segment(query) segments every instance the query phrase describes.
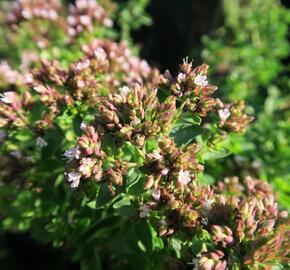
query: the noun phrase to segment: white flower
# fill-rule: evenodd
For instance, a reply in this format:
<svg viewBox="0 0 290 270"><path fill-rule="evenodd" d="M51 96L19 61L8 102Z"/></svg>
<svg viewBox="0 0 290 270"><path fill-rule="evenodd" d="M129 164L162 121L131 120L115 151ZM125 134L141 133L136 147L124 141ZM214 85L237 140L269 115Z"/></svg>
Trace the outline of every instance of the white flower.
<svg viewBox="0 0 290 270"><path fill-rule="evenodd" d="M197 86L206 86L208 84L207 79L207 77L208 76L199 74L195 77L194 82Z"/></svg>
<svg viewBox="0 0 290 270"><path fill-rule="evenodd" d="M3 103L10 104L13 102L11 98L11 94L10 93L12 92L5 92L2 94L0 94L0 99Z"/></svg>
<svg viewBox="0 0 290 270"><path fill-rule="evenodd" d="M75 29L73 28L69 28L68 31L69 36L74 37L77 33Z"/></svg>
<svg viewBox="0 0 290 270"><path fill-rule="evenodd" d="M76 66L75 66L78 71L81 71L89 67L90 65L90 60L88 59L85 60L77 63Z"/></svg>
<svg viewBox="0 0 290 270"><path fill-rule="evenodd" d="M178 181L181 186L184 186L188 184L191 180L190 176L190 172L188 171L186 171L180 170L178 176Z"/></svg>
<svg viewBox="0 0 290 270"><path fill-rule="evenodd" d="M161 160L162 159L162 155L155 150L153 150L153 152L147 155L151 158L157 160Z"/></svg>
<svg viewBox="0 0 290 270"><path fill-rule="evenodd" d="M152 190L152 194L153 198L157 201L159 201L161 194L161 193L160 189L154 188Z"/></svg>
<svg viewBox="0 0 290 270"><path fill-rule="evenodd" d="M36 141L36 145L42 148L47 146L48 145L46 141L41 137L37 137Z"/></svg>
<svg viewBox="0 0 290 270"><path fill-rule="evenodd" d="M207 199L202 205L204 211L210 211L212 208L212 204L215 202L211 199Z"/></svg>
<svg viewBox="0 0 290 270"><path fill-rule="evenodd" d="M108 27L112 27L113 25L113 21L109 18L105 18L103 22L104 26Z"/></svg>
<svg viewBox="0 0 290 270"><path fill-rule="evenodd" d="M68 161L72 161L74 158L79 159L80 151L75 147L67 149L64 153L64 157L68 158Z"/></svg>
<svg viewBox="0 0 290 270"><path fill-rule="evenodd" d="M123 95L127 95L130 91L131 93L131 89L127 86L123 86L119 88L120 93L125 94Z"/></svg>
<svg viewBox="0 0 290 270"><path fill-rule="evenodd" d="M103 48L97 48L94 52L94 54L97 60L102 63L105 61L106 61L107 55L107 54Z"/></svg>
<svg viewBox="0 0 290 270"><path fill-rule="evenodd" d="M230 112L228 108L226 108L218 110L218 114L220 119L221 119L222 122L226 121L230 116Z"/></svg>
<svg viewBox="0 0 290 270"><path fill-rule="evenodd" d="M33 75L31 73L27 73L24 75L24 79L25 83L29 84L32 83L33 83Z"/></svg>
<svg viewBox="0 0 290 270"><path fill-rule="evenodd" d="M91 174L91 170L93 167L95 163L95 160L94 160L90 158L82 158L81 162L81 166L79 167L79 171L85 176L89 176Z"/></svg>
<svg viewBox="0 0 290 270"><path fill-rule="evenodd" d="M82 80L78 80L77 83L78 88L83 88L85 86L85 82Z"/></svg>
<svg viewBox="0 0 290 270"><path fill-rule="evenodd" d="M18 159L21 159L22 157L22 153L20 151L16 150L15 151L11 151L10 154L12 156Z"/></svg>
<svg viewBox="0 0 290 270"><path fill-rule="evenodd" d="M75 17L73 16L68 16L67 20L68 24L72 25L76 25L77 23L77 21Z"/></svg>
<svg viewBox="0 0 290 270"><path fill-rule="evenodd" d="M201 217L201 222L203 225L207 225L208 223L208 218L207 217L203 217L202 219Z"/></svg>
<svg viewBox="0 0 290 270"><path fill-rule="evenodd" d="M68 175L68 181L70 182L70 186L73 188L74 188L78 187L80 182L81 174L75 171L71 172Z"/></svg>
<svg viewBox="0 0 290 270"><path fill-rule="evenodd" d="M49 10L48 13L51 20L56 20L58 18L58 14L57 13L55 10Z"/></svg>
<svg viewBox="0 0 290 270"><path fill-rule="evenodd" d="M177 77L177 82L180 83L186 80L186 75L183 73L179 73Z"/></svg>
<svg viewBox="0 0 290 270"><path fill-rule="evenodd" d="M77 8L81 10L87 8L88 4L88 1L84 0L77 0L75 4Z"/></svg>
<svg viewBox="0 0 290 270"><path fill-rule="evenodd" d="M84 131L86 130L87 126L87 125L83 120L80 126L80 129Z"/></svg>
<svg viewBox="0 0 290 270"><path fill-rule="evenodd" d="M130 125L135 126L141 123L141 120L138 118L133 118L135 119L131 121Z"/></svg>
<svg viewBox="0 0 290 270"><path fill-rule="evenodd" d="M23 9L21 13L22 16L26 19L30 19L32 16L31 11L27 9Z"/></svg>
<svg viewBox="0 0 290 270"><path fill-rule="evenodd" d="M140 218L144 218L150 215L151 209L149 205L145 204L139 207L140 212L139 214Z"/></svg>
<svg viewBox="0 0 290 270"><path fill-rule="evenodd" d="M87 15L81 15L80 18L81 25L82 24L86 26L90 25L91 23L91 18Z"/></svg>
<svg viewBox="0 0 290 270"><path fill-rule="evenodd" d="M168 174L169 170L168 168L165 168L161 170L161 175L163 175L163 176Z"/></svg>
<svg viewBox="0 0 290 270"><path fill-rule="evenodd" d="M4 130L0 129L0 143L4 141L4 140L7 135L7 134Z"/></svg>

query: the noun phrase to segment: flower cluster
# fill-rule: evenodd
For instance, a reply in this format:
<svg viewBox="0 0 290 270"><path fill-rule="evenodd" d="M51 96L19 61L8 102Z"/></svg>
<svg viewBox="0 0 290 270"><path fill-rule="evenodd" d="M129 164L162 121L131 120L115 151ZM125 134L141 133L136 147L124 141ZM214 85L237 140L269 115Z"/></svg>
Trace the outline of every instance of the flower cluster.
<svg viewBox="0 0 290 270"><path fill-rule="evenodd" d="M217 87L209 84L207 80L207 76L208 66L204 64L193 69L192 67L192 63L185 60L181 66L179 74L175 77L172 76L169 71L166 71L164 75L161 79L161 84L165 87L169 89L172 94L177 97L185 103L187 108L192 112L196 113L201 116L206 116L209 111L211 110L215 103L214 98L210 97L217 89Z"/></svg>
<svg viewBox="0 0 290 270"><path fill-rule="evenodd" d="M249 116L245 113L242 111L244 111L246 106L245 105L243 101L237 101L230 104L225 104L219 99L217 99L216 104L220 121L219 122L220 127L233 132L243 132L248 124L254 119L253 117Z"/></svg>
<svg viewBox="0 0 290 270"><path fill-rule="evenodd" d="M4 126L12 124L14 126L19 127L23 127L27 124L28 120L26 116L26 112L27 110L28 112L31 107L31 95L27 92L26 92L21 96L15 92L9 91L10 92L5 92L2 94L0 94L0 127L4 127Z"/></svg>
<svg viewBox="0 0 290 270"><path fill-rule="evenodd" d="M22 31L23 27L25 28L27 37L33 39L38 49L46 49L55 45L56 40L62 42L62 46L69 46L77 40L82 34L89 33L96 31L102 26L109 30L112 26L113 22L108 13L96 0L77 0L74 4L70 4L67 10L60 0L20 0L13 2L7 16L7 23L14 32L15 36L11 35L9 37L9 42L17 42L17 33ZM52 27L55 31L50 31Z"/></svg>
<svg viewBox="0 0 290 270"><path fill-rule="evenodd" d="M70 5L69 11L69 15L67 19L68 27L69 25L68 32L69 36L73 38L77 35L85 30L92 32L96 23L98 23L107 27L111 27L113 24L112 20L108 16L106 10L102 7L94 0L76 0L75 5Z"/></svg>
<svg viewBox="0 0 290 270"><path fill-rule="evenodd" d="M17 71L11 68L11 66L5 61L1 61L0 64L0 87L3 89L8 88L9 86L22 84L23 80L23 76Z"/></svg>
<svg viewBox="0 0 290 270"><path fill-rule="evenodd" d="M33 97L30 101L30 105L32 105L32 99L35 106L38 100L47 107L46 111L42 118L37 120L37 127L52 127L54 118L62 109L63 105L67 106L71 104L75 101L82 101L94 108L99 102L99 97L111 93L118 92L121 86L126 90L126 85L134 82L149 86L154 84L158 79L159 74L157 70L151 69L145 61L133 56L129 48L123 43L118 43L107 40L94 40L91 44L83 46L83 52L84 56L71 64L68 70L62 67L58 61L41 60L41 66L33 69L21 77L23 85L25 80L26 87L31 88L24 93ZM10 114L6 111L7 105L4 96L12 94L5 91L3 94L3 101L0 105L1 110L4 112L4 116ZM6 78L9 70L10 80L16 79L17 72L9 69L4 68ZM10 115L9 122L16 118ZM19 95L15 91L14 95ZM9 121L6 118L5 122ZM163 111L167 108L166 106Z"/></svg>
<svg viewBox="0 0 290 270"><path fill-rule="evenodd" d="M285 211L279 212L271 188L264 182L247 176L242 184L237 178L228 178L221 182L216 187L204 186L197 181L199 175L203 170L203 165L199 160L199 144L193 143L180 147L175 144L174 138L170 138L170 130L185 109L203 117L211 111L217 114L219 119L219 126L223 129L224 125L231 126L227 130L234 132L241 132L252 119L243 112L245 106L241 103L224 104L219 100L212 99L208 94L204 94L208 86L204 73L183 78L180 74L175 78L170 78L177 86L180 79L186 86L193 82L191 94L185 86L177 95L173 87L165 84L163 75L155 87L142 86L136 83L129 86L122 86L117 93L110 94L106 97L101 97L96 116L92 126L85 127L83 136L79 138L78 144L73 152L78 151L78 157L74 156L73 160L66 154L70 161L68 169L68 180L74 188L79 185L82 179L106 180L113 195L117 192L113 185L123 186L129 168L139 170L144 178L144 195L140 197L139 214L140 218L148 218L153 225L158 228L160 237L172 237L181 232L185 233L190 239L194 233L198 235L201 231L206 231L208 235L208 244L200 253L196 265L201 269L226 269L230 266L246 264L250 266L258 264L267 264L286 256L288 245L288 239L278 242L276 235L284 228L287 216ZM127 160L121 160L116 152L112 156L99 152L108 135L121 149L124 143L129 143L140 149L141 163L137 164ZM251 249L246 250L249 243L271 250L271 254L265 258L260 258L261 254ZM204 98L213 100L213 105L204 109L200 102ZM154 140L159 143L149 151L145 148L146 142ZM159 90L167 93L161 102L158 95ZM201 68L197 68L187 74L196 74L196 70L200 72ZM187 104L196 104L194 110ZM265 244L264 239L269 239L269 244ZM274 254L274 247L280 250Z"/></svg>
<svg viewBox="0 0 290 270"><path fill-rule="evenodd" d="M59 17L58 13L61 11L62 5L60 0L51 0L47 1L43 0L19 0L14 2L10 11L8 15L8 22L14 25L18 24L22 21L28 20L32 20L34 18L38 18L46 20L56 21Z"/></svg>
<svg viewBox="0 0 290 270"><path fill-rule="evenodd" d="M164 84L164 75L158 77L158 72L153 72L154 76L150 78L149 82L143 79L143 85L139 83L133 83L119 87L117 91L111 93L107 96L99 96L98 102L95 106L97 112L94 123L91 127L94 131L98 133L98 137L103 138L108 134L112 137L115 144L121 146L127 142L144 151L145 143L151 140L156 140L158 144L157 148L148 153L142 153L143 162L142 168L148 176L146 181L145 188L150 189L153 187L156 197L162 196L162 189L170 198L169 194L174 193L176 188L182 190L195 178L195 174L199 173L203 170L203 166L198 162L197 158L199 147L197 144L191 144L183 149L176 146L174 139L170 137L170 132L183 113L188 109L193 117L195 112L200 115L201 110L208 113L211 108L214 113L214 106L209 107L201 102L204 98L214 100L210 95L217 88L204 83L202 87L200 80L205 80L205 77L201 78L197 77L197 75L203 76L207 67L204 65L193 69L191 63L184 62L181 66L181 70L187 71L188 76L181 81L186 85L179 96L174 92L171 87ZM107 67L109 62L106 57L105 50L101 47L95 45L102 45L103 41L95 41L93 48L88 46L84 49L89 57L81 65L86 67L97 58L96 64L99 64L99 68ZM84 178L88 178L86 174L81 173L82 162L73 162L73 171L77 171ZM199 111L192 110L187 106L189 102L194 102ZM162 90L165 95L161 101L158 95ZM95 143L87 143L86 147L90 148ZM178 81L179 74L176 78L172 78L172 81ZM92 142L94 139L88 139L88 135L86 135L87 140ZM82 84L87 85L84 79ZM186 98L179 100L184 95ZM194 193L198 188L194 187ZM201 195L204 190L200 190ZM171 200L171 204L176 204ZM80 72L81 75L86 72ZM207 192L202 195L206 196Z"/></svg>

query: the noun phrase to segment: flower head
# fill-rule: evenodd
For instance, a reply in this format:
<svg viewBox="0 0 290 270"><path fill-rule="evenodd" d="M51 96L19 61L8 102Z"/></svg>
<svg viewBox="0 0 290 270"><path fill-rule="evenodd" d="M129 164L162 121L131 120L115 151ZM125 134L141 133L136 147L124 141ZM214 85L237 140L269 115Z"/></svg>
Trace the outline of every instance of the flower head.
<svg viewBox="0 0 290 270"><path fill-rule="evenodd" d="M187 171L180 170L178 176L178 183L182 186L184 186L188 184L191 180L190 176L190 172L188 171Z"/></svg>
<svg viewBox="0 0 290 270"><path fill-rule="evenodd" d="M218 110L218 114L220 119L221 119L222 122L226 121L230 116L230 112L228 108L226 108Z"/></svg>
<svg viewBox="0 0 290 270"><path fill-rule="evenodd" d="M144 218L150 215L151 209L149 205L145 204L139 207L140 212L139 214L140 218Z"/></svg>
<svg viewBox="0 0 290 270"><path fill-rule="evenodd" d="M81 175L79 172L73 171L74 172L70 172L68 175L68 181L70 182L70 186L73 188L75 188L79 186Z"/></svg>
<svg viewBox="0 0 290 270"><path fill-rule="evenodd" d="M153 188L152 191L152 195L155 200L158 201L160 200L161 193L160 189L156 188Z"/></svg>
<svg viewBox="0 0 290 270"><path fill-rule="evenodd" d="M131 91L129 87L127 86L123 86L119 88L120 93L122 93L122 94L126 95Z"/></svg>
<svg viewBox="0 0 290 270"><path fill-rule="evenodd" d="M79 159L80 152L77 147L75 147L67 149L64 153L64 157L68 158L68 161L72 161L75 157L75 159Z"/></svg>
<svg viewBox="0 0 290 270"><path fill-rule="evenodd" d="M206 86L208 84L207 79L207 77L208 76L199 74L195 77L194 82L197 86Z"/></svg>
<svg viewBox="0 0 290 270"><path fill-rule="evenodd" d="M177 77L177 82L180 83L186 80L186 75L184 73L180 72Z"/></svg>
<svg viewBox="0 0 290 270"><path fill-rule="evenodd" d="M36 141L36 145L40 147L41 148L45 147L49 144L41 137L37 137Z"/></svg>
<svg viewBox="0 0 290 270"><path fill-rule="evenodd" d="M81 163L81 167L80 165L79 170L85 177L89 177L91 175L92 169L95 164L96 163L94 159L90 158L82 158Z"/></svg>
<svg viewBox="0 0 290 270"><path fill-rule="evenodd" d="M83 120L80 126L80 129L84 131L86 130L87 126L87 125Z"/></svg>
<svg viewBox="0 0 290 270"><path fill-rule="evenodd" d="M14 103L13 102L13 94L15 93L11 92L5 92L2 94L0 94L0 99L3 103L8 104Z"/></svg>

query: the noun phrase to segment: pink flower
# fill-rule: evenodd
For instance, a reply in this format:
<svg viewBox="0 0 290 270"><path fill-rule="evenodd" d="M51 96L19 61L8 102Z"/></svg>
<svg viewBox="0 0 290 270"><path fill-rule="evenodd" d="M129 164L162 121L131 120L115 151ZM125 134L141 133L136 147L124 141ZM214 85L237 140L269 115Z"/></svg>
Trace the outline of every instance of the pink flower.
<svg viewBox="0 0 290 270"><path fill-rule="evenodd" d="M89 177L91 174L92 169L95 164L95 160L94 160L90 158L82 158L81 163L81 167L80 165L79 170L85 177Z"/></svg>
<svg viewBox="0 0 290 270"><path fill-rule="evenodd" d="M83 120L80 126L80 129L84 131L86 130L87 126L87 125Z"/></svg>
<svg viewBox="0 0 290 270"><path fill-rule="evenodd" d="M191 180L190 176L190 172L188 171L187 171L180 170L178 176L178 183L182 186L184 186L188 184Z"/></svg>
<svg viewBox="0 0 290 270"><path fill-rule="evenodd" d="M151 209L149 205L145 204L139 207L140 212L139 216L141 217L139 218L144 218L150 215Z"/></svg>
<svg viewBox="0 0 290 270"><path fill-rule="evenodd" d="M0 94L0 99L3 103L8 104L14 103L13 102L15 95L15 93L10 91L9 92L5 92L2 94Z"/></svg>
<svg viewBox="0 0 290 270"><path fill-rule="evenodd" d="M208 84L207 79L207 77L208 76L199 74L195 77L194 82L197 86L206 86Z"/></svg>
<svg viewBox="0 0 290 270"><path fill-rule="evenodd" d="M80 152L75 146L74 148L70 148L65 151L64 156L64 157L68 158L68 161L72 161L75 157L75 159L79 159Z"/></svg>
<svg viewBox="0 0 290 270"><path fill-rule="evenodd" d="M90 25L91 23L91 18L87 15L81 15L80 18L81 25L82 24L86 26Z"/></svg>
<svg viewBox="0 0 290 270"><path fill-rule="evenodd" d="M154 151L150 154L148 154L149 157L156 160L161 160L162 159L162 155L155 150L152 150Z"/></svg>
<svg viewBox="0 0 290 270"><path fill-rule="evenodd" d="M75 188L79 186L81 175L79 172L73 171L74 172L70 172L68 175L68 181L70 182L70 186L73 188Z"/></svg>
<svg viewBox="0 0 290 270"><path fill-rule="evenodd" d="M126 96L127 95L129 94L127 93L131 92L131 90L128 86L123 86L119 88L120 93L121 93Z"/></svg>
<svg viewBox="0 0 290 270"><path fill-rule="evenodd" d="M218 114L220 119L221 119L222 122L225 122L230 116L230 112L228 108L226 108L218 110Z"/></svg>
<svg viewBox="0 0 290 270"><path fill-rule="evenodd" d="M152 195L155 200L158 201L160 200L161 193L160 189L155 188L153 189L152 190Z"/></svg>
<svg viewBox="0 0 290 270"><path fill-rule="evenodd" d="M186 80L186 75L183 73L179 73L177 77L177 82L180 83Z"/></svg>

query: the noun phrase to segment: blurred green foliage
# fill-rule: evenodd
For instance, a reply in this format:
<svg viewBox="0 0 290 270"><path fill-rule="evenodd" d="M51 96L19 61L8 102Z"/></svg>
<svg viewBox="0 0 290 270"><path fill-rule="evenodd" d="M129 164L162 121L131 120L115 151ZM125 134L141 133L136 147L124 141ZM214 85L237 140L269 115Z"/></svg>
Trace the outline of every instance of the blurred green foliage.
<svg viewBox="0 0 290 270"><path fill-rule="evenodd" d="M290 208L290 168L289 164L290 156L290 96L289 61L283 61L290 56L290 45L288 33L290 18L290 11L281 5L278 0L223 0L224 21L214 34L202 38L205 47L202 53L205 61L218 69L211 73L219 87L221 95L228 100L239 99L245 99L248 105L248 111L253 112L256 118L252 126L245 135L244 139L234 143L232 161L228 165L233 174L240 175L250 171L272 183L278 192L280 201L284 207ZM210 173L217 175L216 163Z"/></svg>

